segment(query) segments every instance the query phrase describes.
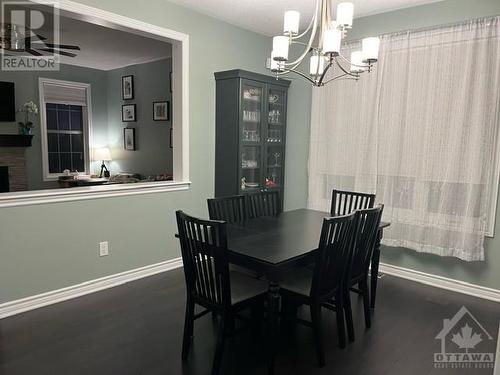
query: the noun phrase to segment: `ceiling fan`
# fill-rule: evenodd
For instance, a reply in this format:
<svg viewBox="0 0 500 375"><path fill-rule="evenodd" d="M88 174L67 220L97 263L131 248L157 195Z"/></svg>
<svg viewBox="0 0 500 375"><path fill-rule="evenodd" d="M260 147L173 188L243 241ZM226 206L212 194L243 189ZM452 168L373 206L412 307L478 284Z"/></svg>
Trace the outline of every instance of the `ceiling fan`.
<svg viewBox="0 0 500 375"><path fill-rule="evenodd" d="M76 53L65 51L66 50L80 51L81 50L79 46L73 45L55 44L46 42L47 38L39 34L33 32L28 28L9 23L0 23L0 50L3 50L11 52L26 52L34 56L44 56L43 52L51 53L73 58L77 56ZM29 36L26 36L24 30L29 31ZM12 54L8 54L6 55L13 56Z"/></svg>

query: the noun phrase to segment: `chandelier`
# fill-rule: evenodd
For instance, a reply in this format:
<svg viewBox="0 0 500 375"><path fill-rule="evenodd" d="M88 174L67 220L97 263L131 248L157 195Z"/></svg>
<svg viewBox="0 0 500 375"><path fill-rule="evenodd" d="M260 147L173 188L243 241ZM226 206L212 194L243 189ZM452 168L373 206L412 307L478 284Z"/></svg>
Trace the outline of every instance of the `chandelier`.
<svg viewBox="0 0 500 375"><path fill-rule="evenodd" d="M376 37L370 37L362 39L362 49L351 53L350 60L340 53L342 39L346 36L348 30L352 28L354 5L349 2L342 2L337 5L336 20L332 20L331 0L317 0L313 16L308 26L303 32L299 32L300 12L293 10L285 11L284 20L283 35L273 37L273 49L267 66L278 78L289 73L295 73L311 82L315 86L323 86L328 83L340 79L358 79L363 72L370 72L378 59L380 39ZM289 62L289 50L292 45L302 46L303 50L299 57ZM309 55L309 75L301 72L298 68ZM327 72L333 67L338 67L339 73L325 80ZM309 34L307 42L300 41Z"/></svg>

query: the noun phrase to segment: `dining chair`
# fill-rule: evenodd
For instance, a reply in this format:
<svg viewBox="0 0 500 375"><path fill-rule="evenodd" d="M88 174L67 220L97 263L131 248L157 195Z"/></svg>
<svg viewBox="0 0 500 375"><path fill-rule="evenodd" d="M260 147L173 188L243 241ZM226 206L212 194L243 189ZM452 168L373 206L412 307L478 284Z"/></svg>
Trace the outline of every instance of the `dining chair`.
<svg viewBox="0 0 500 375"><path fill-rule="evenodd" d="M353 235L355 224L355 213L347 215L325 218L323 222L314 270L304 267L294 270L285 275L280 287L284 305L298 306L305 305L310 306L311 322L296 318L298 322L312 327L318 360L320 368L325 365L325 359L323 343L322 312L323 307L336 312L339 347L344 348L346 344L344 315L346 306L344 304L345 291L344 284L351 257Z"/></svg>
<svg viewBox="0 0 500 375"><path fill-rule="evenodd" d="M279 214L282 210L281 205L280 192L277 190L273 190L269 191L265 191L246 195L247 199L247 206L248 218L255 218L265 216L275 216Z"/></svg>
<svg viewBox="0 0 500 375"><path fill-rule="evenodd" d="M189 216L181 211L176 211L176 215L187 291L187 299L182 350L182 360L187 360L193 336L194 326L194 321L210 312L217 314L219 323L216 348L211 373L213 375L219 374L226 336L233 334L234 321L240 311L246 308L251 307L258 311L262 311L267 291L267 282L252 278L244 274L228 270L226 223L221 221L204 220ZM206 309L199 313L195 314L195 304Z"/></svg>
<svg viewBox="0 0 500 375"><path fill-rule="evenodd" d="M371 194L348 191L334 190L332 192L331 208L330 212L332 216L349 214L356 210L362 209L373 208L375 201L375 194Z"/></svg>
<svg viewBox="0 0 500 375"><path fill-rule="evenodd" d="M246 211L246 206L245 197L242 195L238 195L234 196L231 196L207 199L210 220L222 220L232 224L238 224L242 225L245 223L247 214Z"/></svg>
<svg viewBox="0 0 500 375"><path fill-rule="evenodd" d="M356 221L356 225L353 244L352 259L349 272L346 274L345 289L346 316L347 330L350 341L354 341L354 328L350 305L350 291L358 294L363 297L363 302L365 322L366 328L371 328L370 297L368 283L368 276L370 263L375 242L383 211L384 206L380 204L378 207L355 211Z"/></svg>

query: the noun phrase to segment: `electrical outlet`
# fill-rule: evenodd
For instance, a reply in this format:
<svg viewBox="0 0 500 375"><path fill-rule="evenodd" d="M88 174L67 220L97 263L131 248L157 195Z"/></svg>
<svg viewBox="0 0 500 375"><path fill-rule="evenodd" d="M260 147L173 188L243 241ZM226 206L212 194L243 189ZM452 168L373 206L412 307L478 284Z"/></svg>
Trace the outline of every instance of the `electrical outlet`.
<svg viewBox="0 0 500 375"><path fill-rule="evenodd" d="M109 245L108 241L104 241L99 243L99 256L108 256L109 254Z"/></svg>

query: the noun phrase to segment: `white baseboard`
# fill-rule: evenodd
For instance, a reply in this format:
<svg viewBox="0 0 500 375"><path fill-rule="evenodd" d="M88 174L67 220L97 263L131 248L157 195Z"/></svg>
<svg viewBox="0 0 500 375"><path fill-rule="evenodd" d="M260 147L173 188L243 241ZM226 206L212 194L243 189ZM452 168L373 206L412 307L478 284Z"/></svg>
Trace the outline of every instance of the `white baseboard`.
<svg viewBox="0 0 500 375"><path fill-rule="evenodd" d="M171 260L92 280L64 288L0 304L0 319L81 296L127 283L139 279L182 267L182 258L176 258ZM456 280L409 269L384 263L380 263L379 272L410 280L424 284L485 299L497 302L500 302L500 290L485 287Z"/></svg>
<svg viewBox="0 0 500 375"><path fill-rule="evenodd" d="M469 283L453 279L426 273L410 269L384 263L380 263L379 272L410 280L424 284L452 291L464 294L497 302L500 302L500 290Z"/></svg>
<svg viewBox="0 0 500 375"><path fill-rule="evenodd" d="M178 268L182 266L182 258L176 258L174 259L115 274L92 280L60 289L0 304L0 319L60 302L113 287L139 279Z"/></svg>

